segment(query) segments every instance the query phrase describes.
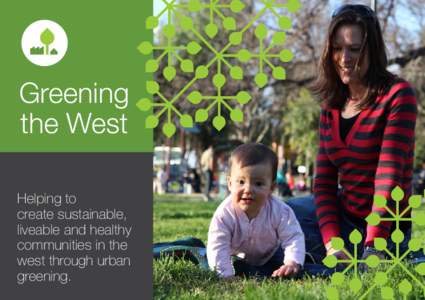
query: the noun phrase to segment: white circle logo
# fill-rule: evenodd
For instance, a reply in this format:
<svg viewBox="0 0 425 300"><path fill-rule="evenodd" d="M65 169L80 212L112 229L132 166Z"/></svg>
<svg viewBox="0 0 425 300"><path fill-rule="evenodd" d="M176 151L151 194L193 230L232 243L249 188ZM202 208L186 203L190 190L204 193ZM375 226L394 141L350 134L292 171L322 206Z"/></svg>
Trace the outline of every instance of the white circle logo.
<svg viewBox="0 0 425 300"><path fill-rule="evenodd" d="M58 24L50 20L39 20L29 25L23 33L21 42L22 50L27 59L34 64L41 66L48 66L53 65L60 61L64 56L67 50L68 44L68 38L63 28Z"/></svg>

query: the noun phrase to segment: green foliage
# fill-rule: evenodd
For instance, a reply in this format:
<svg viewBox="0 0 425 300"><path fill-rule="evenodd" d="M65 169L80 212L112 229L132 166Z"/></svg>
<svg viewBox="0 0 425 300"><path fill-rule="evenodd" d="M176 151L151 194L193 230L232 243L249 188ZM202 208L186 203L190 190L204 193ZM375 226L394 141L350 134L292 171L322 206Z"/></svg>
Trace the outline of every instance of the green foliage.
<svg viewBox="0 0 425 300"><path fill-rule="evenodd" d="M422 163L424 163L425 161L425 139L423 135L425 131L425 126L419 123L416 130L415 135L415 139L416 143L415 148L415 167L421 167ZM425 94L423 97L425 98ZM423 100L424 103L425 101L425 100Z"/></svg>
<svg viewBox="0 0 425 300"><path fill-rule="evenodd" d="M318 149L319 140L318 135L318 125L320 113L320 107L318 103L311 95L307 89L302 88L297 98L289 100L285 114L284 123L284 131L286 136L289 137L289 141L290 147L298 153L297 162L299 164L304 163L308 168L312 165Z"/></svg>

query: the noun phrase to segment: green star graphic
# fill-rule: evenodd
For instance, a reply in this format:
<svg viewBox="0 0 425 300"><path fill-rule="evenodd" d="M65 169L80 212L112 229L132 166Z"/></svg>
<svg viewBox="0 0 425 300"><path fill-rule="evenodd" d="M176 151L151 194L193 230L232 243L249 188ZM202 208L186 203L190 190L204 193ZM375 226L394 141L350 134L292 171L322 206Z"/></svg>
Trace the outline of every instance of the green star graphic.
<svg viewBox="0 0 425 300"><path fill-rule="evenodd" d="M357 246L362 240L362 236L360 232L355 230L350 234L349 239L354 246L353 255L344 249L344 241L340 238L333 238L331 242L334 249L343 251L349 259L345 260L340 260L332 255L327 256L322 262L329 268L333 268L339 263L345 263L346 266L342 272L337 272L332 275L331 280L333 286L326 288L327 296L329 300L340 299L338 287L341 287L347 280L346 275L351 270L354 272L349 282L349 288L356 295L356 299L365 299L375 289L380 288L381 297L384 299L394 299L396 288L405 300L413 288L411 282L415 282L425 292L425 284L419 277L425 275L425 263L421 263L414 268L415 273L412 273L406 265L407 263L404 259L413 251L425 250L422 239L412 238L408 244L408 249L404 253L400 253L400 245L405 238L403 233L400 229L400 222L405 221L411 221L419 225L425 225L425 217L422 212L417 214L413 217L405 217L409 210L421 207L422 195L412 195L409 199L409 206L401 212L399 203L405 196L403 190L399 187L395 187L390 196L395 204L395 212L388 205L387 199L380 195L374 195L374 206L380 208L384 208L391 217L387 218L383 218L376 213L371 213L366 219L369 225L376 226L382 221L390 221L396 223L396 228L391 235L391 239L396 245L395 255L387 249L387 240L380 238L374 238L374 246L376 250L383 251L388 255L389 259L381 259L375 255L371 255L364 260L360 259L357 250ZM366 286L359 275L359 270L358 266L362 263L371 268L376 268L380 265L384 265L384 271L377 271L372 283L366 290L361 290ZM395 285L388 280L388 275L397 269L400 270L406 277Z"/></svg>
<svg viewBox="0 0 425 300"><path fill-rule="evenodd" d="M243 90L234 96L222 96L222 89L229 80L244 80L243 64L249 62L256 61L258 65L258 72L253 80L259 88L265 87L269 80L265 68L270 68L273 78L277 80L284 80L286 76L285 68L274 65L271 60L278 58L283 64L292 60L294 56L288 49L281 49L277 55L272 49L281 48L286 39L285 31L270 33L265 25L260 23L260 18L268 12L275 16L281 30L287 30L291 28L291 19L277 11L282 9L290 13L295 13L300 7L299 0L290 0L284 4L278 4L273 0L262 0L258 2L264 6L259 9L257 14L242 28L238 27L237 20L228 14L242 14L245 7L242 1L234 0L228 4L224 4L219 0L202 1L196 0L190 0L184 3L179 3L175 0L162 0L166 6L158 15L149 17L145 24L147 29L155 29L159 24L160 17L167 13L167 22L162 28L162 33L165 38L165 45L153 45L145 40L137 47L142 55L150 55L155 51L159 53L157 57L146 61L145 72L156 73L159 69L161 62L166 61L162 74L169 83L176 78L177 71L176 64L183 73L194 76L186 84L169 99L164 96L158 83L154 82L146 82L146 90L152 97L139 100L137 106L142 111L153 111L145 120L145 127L150 128L156 128L162 122L162 131L168 138L176 133L176 126L173 121L178 119L180 126L187 128L193 127L194 122L205 122L211 118L213 126L219 131L223 129L228 122L223 114L223 108L229 112L230 120L234 122L242 122L244 118L243 105L251 101L251 96ZM235 53L231 49L242 44L245 32L255 25L255 37L258 42L258 49L242 49ZM190 90L194 83L205 78L211 78L216 91L215 95L203 95L198 91ZM188 55L195 56L204 51L210 51L212 59L206 64L195 67L192 59L184 59L181 54L185 51ZM186 16L187 12L197 13L207 9L209 16L209 22L202 28L198 28L190 17ZM193 40L185 45L174 45L177 25L183 30L191 33L198 40ZM228 35L228 43L220 49L216 49L210 41L217 36L220 23ZM194 117L182 111L179 104L186 101L193 105L199 105ZM239 61L241 65L231 64L235 59Z"/></svg>

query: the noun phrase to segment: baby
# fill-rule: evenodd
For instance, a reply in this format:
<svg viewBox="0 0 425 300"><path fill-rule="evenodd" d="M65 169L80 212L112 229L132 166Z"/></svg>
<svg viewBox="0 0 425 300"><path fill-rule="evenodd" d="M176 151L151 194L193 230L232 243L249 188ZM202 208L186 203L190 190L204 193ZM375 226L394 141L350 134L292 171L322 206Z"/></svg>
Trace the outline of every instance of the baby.
<svg viewBox="0 0 425 300"><path fill-rule="evenodd" d="M277 158L274 152L267 147L260 144L250 143L241 145L234 150L230 158L229 167L230 173L226 180L231 194L223 201L214 214L209 228L207 250L208 261L210 268L216 271L220 277L231 277L235 275L280 277L293 275L299 272L304 262L305 252L304 235L296 218L290 207L272 195L277 172Z"/></svg>

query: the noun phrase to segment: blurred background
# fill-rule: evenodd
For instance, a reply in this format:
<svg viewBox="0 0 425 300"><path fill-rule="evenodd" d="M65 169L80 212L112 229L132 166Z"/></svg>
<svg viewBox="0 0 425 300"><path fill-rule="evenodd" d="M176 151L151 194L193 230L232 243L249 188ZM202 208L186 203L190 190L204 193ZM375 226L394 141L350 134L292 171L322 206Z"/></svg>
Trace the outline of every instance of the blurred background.
<svg viewBox="0 0 425 300"><path fill-rule="evenodd" d="M228 44L230 31L222 25L226 17L234 18L237 29L253 23L244 33L242 43L228 48L225 53L236 54L243 48L257 54L260 46L254 30L261 23L267 26L268 34L264 42L266 47L271 44L270 52L277 55L269 59L272 65L285 67L286 80L275 79L270 66L260 66L258 59L251 59L243 63L234 57L229 57L228 61L233 65L241 67L244 75L242 80L231 80L227 66L222 66L221 72L229 78L221 90L222 95L235 95L240 91L247 91L252 97L251 101L240 107L245 115L242 122L230 122L219 132L211 124L211 118L188 129L177 125L177 132L168 139L159 128L155 129L154 174L153 180L155 193L160 194L170 193L202 196L206 200L222 200L227 192L226 185L227 163L230 152L239 144L249 142L263 143L274 149L279 157L278 184L277 194L286 197L310 192L316 154L318 146L318 131L319 104L309 91L309 85L316 79L316 69L332 11L339 6L353 1L300 0L301 8L294 13L289 13L282 5L288 1L245 0L241 2L233 0L220 0L218 10L211 10L206 7L194 12L187 11L183 13L192 19L194 25L212 47L220 51ZM414 186L417 193L425 189L425 0L355 1L355 3L375 7L384 35L390 62L389 69L410 82L416 89L419 113L416 130L416 148ZM160 83L162 94L170 100L194 78L193 73L182 72L178 66L179 60L188 58L193 61L194 67L207 64L216 56L196 34L178 26L181 16L168 8L189 2L205 4L210 1L154 0L155 16L158 16L159 24L155 29L155 45L185 45L194 40L202 47L198 54L192 56L185 51L176 50L174 54L160 58L161 51L155 51L154 56L159 62L158 69L155 73L155 80ZM194 81L175 103L180 110L195 116L195 111L208 103L194 105L186 100L191 91L201 91L203 95L217 95L211 75L217 72L217 64L212 64L207 78ZM278 55L282 49L289 49L295 57L289 62L281 62ZM275 48L271 43L277 32L285 32L286 42ZM218 29L214 38L208 38L202 29L213 22ZM260 70L268 75L268 82L260 88L254 80ZM175 65L176 75L171 81L164 76L164 69L170 65ZM177 24L172 40L166 37L164 30L168 24ZM292 20L291 29L283 29L281 16L288 16ZM234 13L228 8L236 2L244 4L240 13ZM276 6L274 11L264 8L272 4ZM228 113L221 111L226 118L230 120ZM205 153L211 145L213 150Z"/></svg>

